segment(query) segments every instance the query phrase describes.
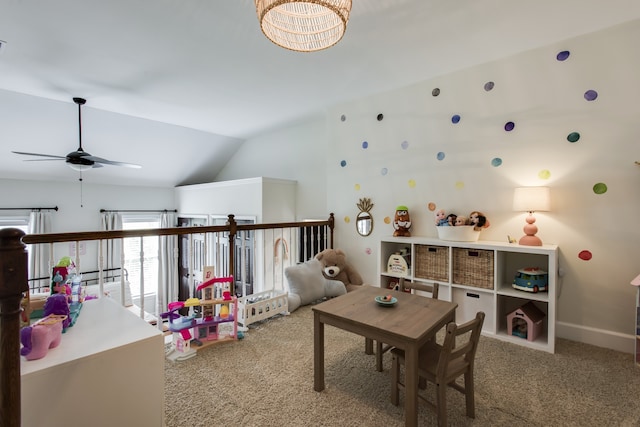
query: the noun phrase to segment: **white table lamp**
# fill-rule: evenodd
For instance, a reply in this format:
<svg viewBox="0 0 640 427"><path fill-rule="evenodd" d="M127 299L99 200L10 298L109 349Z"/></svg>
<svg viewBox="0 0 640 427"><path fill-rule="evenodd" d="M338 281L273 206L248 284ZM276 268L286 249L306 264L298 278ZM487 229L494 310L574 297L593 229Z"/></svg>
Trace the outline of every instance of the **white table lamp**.
<svg viewBox="0 0 640 427"><path fill-rule="evenodd" d="M514 193L513 206L513 211L520 211L529 212L529 216L526 219L527 224L523 228L525 235L519 241L519 245L534 246L542 246L542 240L534 234L538 233L538 228L535 224L535 218L532 214L536 211L550 211L550 191L549 187L521 187L515 189Z"/></svg>

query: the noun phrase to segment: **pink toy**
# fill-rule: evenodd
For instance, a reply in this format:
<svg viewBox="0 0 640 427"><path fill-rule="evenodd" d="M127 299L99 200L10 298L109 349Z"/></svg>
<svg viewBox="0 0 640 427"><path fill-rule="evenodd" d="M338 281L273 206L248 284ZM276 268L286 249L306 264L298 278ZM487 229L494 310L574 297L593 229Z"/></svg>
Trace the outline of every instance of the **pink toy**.
<svg viewBox="0 0 640 427"><path fill-rule="evenodd" d="M67 316L59 315L50 315L33 324L35 325L25 327L21 329L21 342L23 347L19 353L28 360L35 360L43 358L47 354L49 349L57 347L60 343L62 335L63 325L63 321L67 319Z"/></svg>

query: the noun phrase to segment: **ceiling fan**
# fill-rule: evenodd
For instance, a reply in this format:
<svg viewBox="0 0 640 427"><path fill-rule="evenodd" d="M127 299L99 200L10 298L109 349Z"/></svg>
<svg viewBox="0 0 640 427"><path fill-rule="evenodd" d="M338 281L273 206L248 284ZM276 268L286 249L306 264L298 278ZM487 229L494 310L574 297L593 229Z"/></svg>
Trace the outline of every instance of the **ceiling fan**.
<svg viewBox="0 0 640 427"><path fill-rule="evenodd" d="M120 166L132 168L141 168L140 165L122 162L108 160L100 157L94 156L83 150L82 143L82 131L81 108L86 102L86 99L76 97L72 100L78 105L79 141L79 146L77 150L69 153L65 156L13 151L15 154L31 156L44 157L43 159L33 159L24 161L39 161L64 160L73 170L84 171L93 168L98 168L104 165Z"/></svg>

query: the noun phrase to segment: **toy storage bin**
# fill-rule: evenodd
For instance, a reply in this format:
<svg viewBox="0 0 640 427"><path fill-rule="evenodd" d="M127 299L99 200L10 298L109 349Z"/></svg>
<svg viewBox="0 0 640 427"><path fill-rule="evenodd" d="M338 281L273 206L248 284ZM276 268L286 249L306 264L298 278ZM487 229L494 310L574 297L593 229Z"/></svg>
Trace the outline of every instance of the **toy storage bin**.
<svg viewBox="0 0 640 427"><path fill-rule="evenodd" d="M475 228L472 224L467 226L436 226L438 236L440 240L451 241L470 242L474 242L478 241L481 230L480 232L473 229Z"/></svg>
<svg viewBox="0 0 640 427"><path fill-rule="evenodd" d="M242 297L238 299L238 324L244 328L251 324L274 316L278 314L289 314L288 309L288 293L277 290L270 290Z"/></svg>
<svg viewBox="0 0 640 427"><path fill-rule="evenodd" d="M486 250L463 248L452 248L453 264L453 283L487 289L494 289L494 252L490 250Z"/></svg>
<svg viewBox="0 0 640 427"><path fill-rule="evenodd" d="M452 288L452 301L458 304L456 311L456 323L461 324L475 318L478 311L483 311L486 317L483 326L483 331L487 333L496 333L495 326L495 320L494 297L492 292L479 290L456 288Z"/></svg>
<svg viewBox="0 0 640 427"><path fill-rule="evenodd" d="M417 244L415 247L415 277L417 278L437 281L448 282L449 278L449 248L441 246L423 245Z"/></svg>

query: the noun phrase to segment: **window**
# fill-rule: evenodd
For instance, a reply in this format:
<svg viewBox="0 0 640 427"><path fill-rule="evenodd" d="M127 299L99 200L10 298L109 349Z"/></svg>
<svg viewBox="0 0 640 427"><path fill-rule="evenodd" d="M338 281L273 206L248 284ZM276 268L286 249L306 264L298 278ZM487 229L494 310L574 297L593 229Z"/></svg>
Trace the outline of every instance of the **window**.
<svg viewBox="0 0 640 427"><path fill-rule="evenodd" d="M139 237L123 239L124 267L128 273L128 278L131 285L131 293L135 304L140 305L141 294L142 272L144 273L144 288L143 292L145 299L144 306L150 309L154 307L154 300L157 293L159 261L158 256L158 250L159 240L157 236L149 236L141 238ZM159 217L139 216L122 216L123 230L147 229L160 228L160 221Z"/></svg>

